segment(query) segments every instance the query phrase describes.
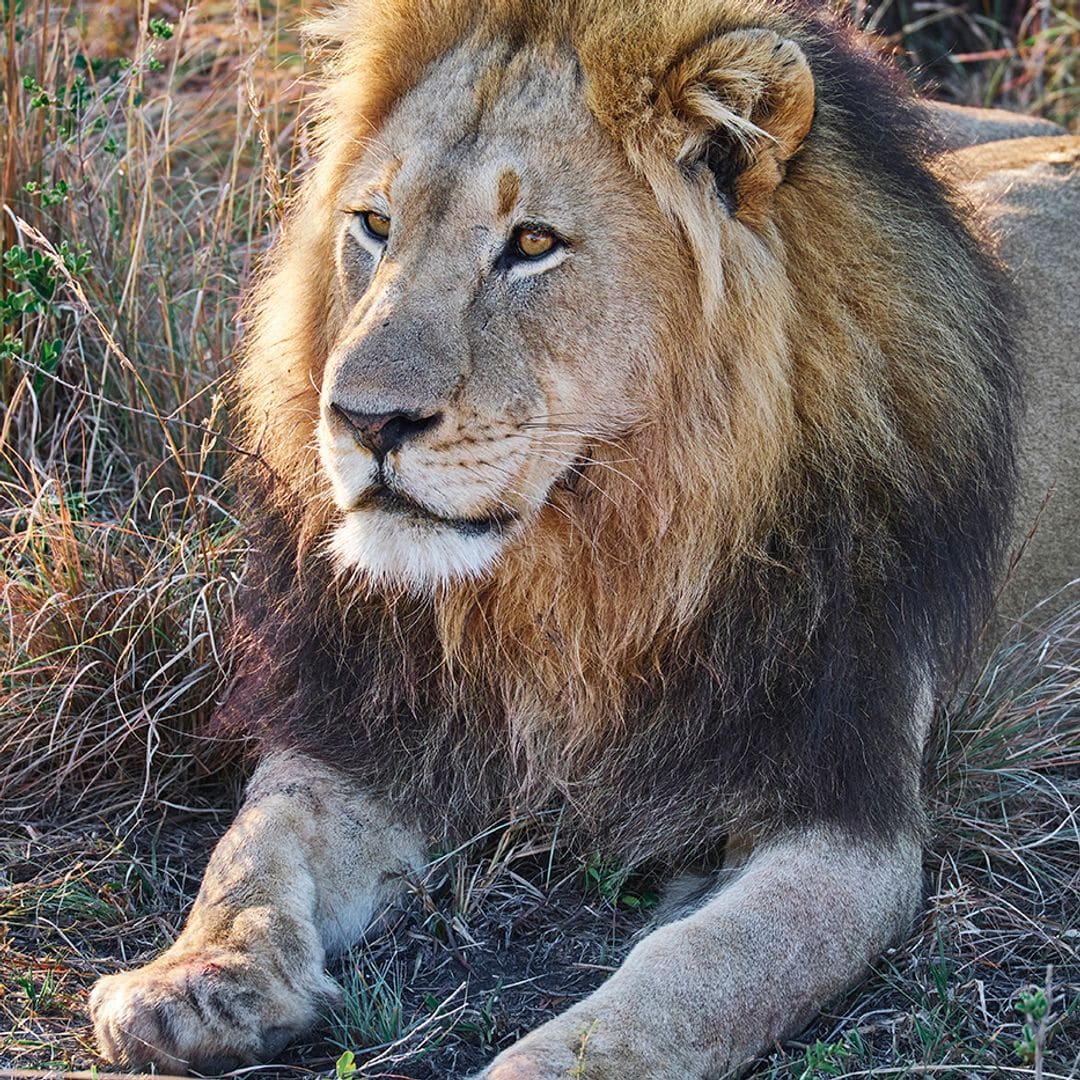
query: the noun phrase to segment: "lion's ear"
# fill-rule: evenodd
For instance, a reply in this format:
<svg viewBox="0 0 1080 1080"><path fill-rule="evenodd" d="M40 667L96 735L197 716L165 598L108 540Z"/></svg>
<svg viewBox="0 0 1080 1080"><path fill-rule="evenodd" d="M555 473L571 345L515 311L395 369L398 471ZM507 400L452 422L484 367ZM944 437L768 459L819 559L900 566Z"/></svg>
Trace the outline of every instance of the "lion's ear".
<svg viewBox="0 0 1080 1080"><path fill-rule="evenodd" d="M709 169L719 192L736 213L751 220L763 213L773 192L783 178L787 162L799 148L810 129L814 113L814 80L806 57L797 43L767 29L749 29L724 33L705 44L671 70L664 86L674 114L688 130L677 160L685 170Z"/></svg>

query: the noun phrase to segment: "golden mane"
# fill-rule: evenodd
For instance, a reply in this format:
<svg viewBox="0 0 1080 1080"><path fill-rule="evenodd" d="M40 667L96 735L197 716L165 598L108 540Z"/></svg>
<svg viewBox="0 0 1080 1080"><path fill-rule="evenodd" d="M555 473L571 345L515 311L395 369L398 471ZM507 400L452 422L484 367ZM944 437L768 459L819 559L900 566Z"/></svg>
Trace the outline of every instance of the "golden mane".
<svg viewBox="0 0 1080 1080"><path fill-rule="evenodd" d="M1009 351L997 278L951 196L928 171L919 116L882 62L830 19L764 0L703 0L674 6L664 0L495 0L355 0L312 27L330 55L319 113L317 158L247 312L251 327L238 381L248 446L262 458L270 477L255 500L281 518L303 574L322 574L313 555L333 513L313 442L322 369L335 336L330 223L337 189L357 153L436 59L460 43L507 40L538 49L571 48L581 64L589 107L685 238L664 269L682 301L662 392L642 410L655 421L632 430L614 447L597 447L584 498L566 491L503 559L488 582L447 587L435 598L432 625L447 684L481 683L509 714L546 716L551 738L588 756L624 718L641 687L703 660L702 622L722 610L731 626L746 621L764 664L810 651L835 598L829 560L843 560L845 588L881 620L899 603L915 612L898 650L919 651L934 633L958 654L983 599L1009 499ZM800 44L815 75L816 109L812 129L764 211L716 224L678 167L686 136L688 66L713 37L743 27L772 29ZM332 605L339 611L414 608L407 600L336 583ZM739 118L739 74L720 72L714 79L723 109ZM940 588L960 589L959 614L945 614Z"/></svg>

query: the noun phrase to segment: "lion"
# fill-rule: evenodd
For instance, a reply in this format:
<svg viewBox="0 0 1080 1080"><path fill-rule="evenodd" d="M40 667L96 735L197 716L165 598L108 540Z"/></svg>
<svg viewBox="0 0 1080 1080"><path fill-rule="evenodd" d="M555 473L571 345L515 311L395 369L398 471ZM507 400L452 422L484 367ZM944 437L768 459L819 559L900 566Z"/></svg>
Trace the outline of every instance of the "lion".
<svg viewBox="0 0 1080 1080"><path fill-rule="evenodd" d="M558 810L567 844L677 871L723 857L722 870L691 908L647 934L600 989L498 1054L483 1080L718 1078L799 1028L908 928L921 900L921 759L935 704L948 692L990 610L1008 541L1015 486L1022 308L960 186L995 185L976 149L954 169L941 159L925 113L874 49L826 12L767 0L491 0L352 0L317 26L329 55L316 158L251 303L237 390L249 453L237 477L255 543L236 638L243 668L220 722L257 737L263 754L238 817L214 851L191 915L174 945L144 968L100 979L89 1002L103 1058L173 1072L264 1061L311 1027L338 991L323 961L350 944L437 844L495 821ZM1050 135L1010 166L1051 187L1076 222L1075 142ZM1040 345L1065 357L1076 313L1049 311ZM1052 240L1037 259L1062 259L1066 240ZM1008 181L993 192L1006 218Z"/></svg>

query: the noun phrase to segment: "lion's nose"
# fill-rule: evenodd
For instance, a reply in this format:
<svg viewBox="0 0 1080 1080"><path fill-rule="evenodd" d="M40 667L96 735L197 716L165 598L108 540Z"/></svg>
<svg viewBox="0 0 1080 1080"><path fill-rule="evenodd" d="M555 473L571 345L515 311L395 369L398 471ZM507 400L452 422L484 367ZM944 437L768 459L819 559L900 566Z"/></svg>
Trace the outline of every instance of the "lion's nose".
<svg viewBox="0 0 1080 1080"><path fill-rule="evenodd" d="M437 425L443 416L438 412L425 416L411 411L398 411L382 413L361 413L331 402L331 409L349 425L358 441L378 457L382 457L399 448L402 444Z"/></svg>

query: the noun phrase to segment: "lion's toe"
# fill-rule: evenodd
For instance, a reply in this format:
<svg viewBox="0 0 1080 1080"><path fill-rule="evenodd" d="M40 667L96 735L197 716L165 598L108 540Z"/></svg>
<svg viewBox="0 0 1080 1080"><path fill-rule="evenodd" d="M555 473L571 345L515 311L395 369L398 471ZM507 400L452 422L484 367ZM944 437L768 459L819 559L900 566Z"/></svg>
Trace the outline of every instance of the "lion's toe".
<svg viewBox="0 0 1080 1080"><path fill-rule="evenodd" d="M196 1013L174 986L141 971L105 977L98 981L91 992L89 1007L100 1055L108 1061L130 1068L153 1066L164 1072L183 1072L195 1065L191 1051L205 1041Z"/></svg>
<svg viewBox="0 0 1080 1080"><path fill-rule="evenodd" d="M177 962L165 957L141 970L101 978L90 993L89 1008L101 1057L129 1068L154 1067L164 1072L213 1071L266 1060L315 1023L321 1003L333 993L333 983L324 975L318 988L293 985L255 965L249 957L191 959Z"/></svg>

